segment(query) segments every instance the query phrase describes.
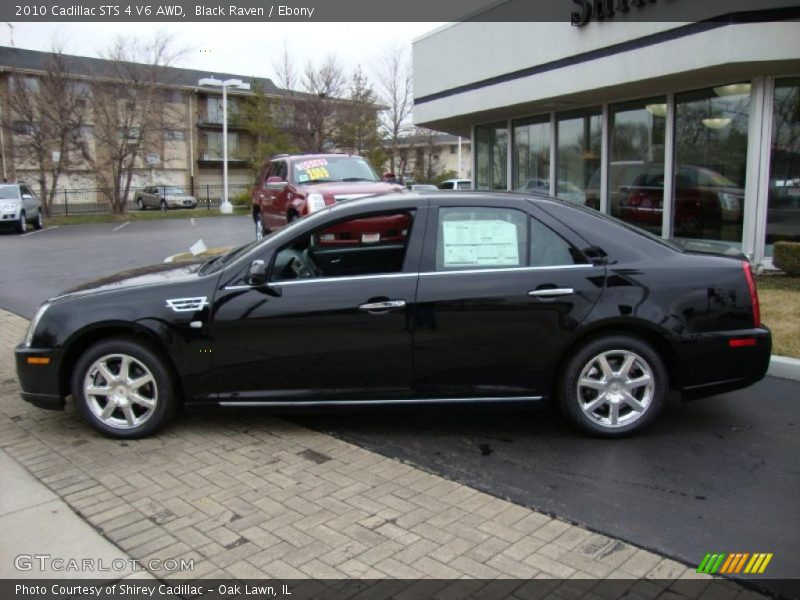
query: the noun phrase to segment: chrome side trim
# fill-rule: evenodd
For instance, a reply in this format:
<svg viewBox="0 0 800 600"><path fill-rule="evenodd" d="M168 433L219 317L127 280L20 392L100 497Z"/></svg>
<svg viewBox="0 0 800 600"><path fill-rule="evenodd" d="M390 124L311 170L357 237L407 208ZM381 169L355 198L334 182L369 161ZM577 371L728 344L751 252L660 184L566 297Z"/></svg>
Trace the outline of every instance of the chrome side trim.
<svg viewBox="0 0 800 600"><path fill-rule="evenodd" d="M287 286L328 282L349 281L414 277L426 277L446 275L479 274L513 272L523 272L552 271L564 269L572 269L595 268L593 264L579 264L577 265L547 266L503 268L480 269L452 271L407 273L393 273L370 275L336 277L324 278L316 278L297 280L275 281L267 284L277 286ZM231 285L223 288L228 291L254 289L253 286L243 285Z"/></svg>
<svg viewBox="0 0 800 600"><path fill-rule="evenodd" d="M439 404L462 403L478 403L496 401L521 402L542 400L543 396L516 396L513 397L454 398L379 400L335 400L327 401L323 400L299 401L218 401L219 406L236 407L281 407L296 406L307 407L330 406L387 405L414 404Z"/></svg>
<svg viewBox="0 0 800 600"><path fill-rule="evenodd" d="M551 271L566 269L573 269L594 268L593 264L578 264L574 265L546 266L524 267L498 268L482 269L471 269L448 271L424 272L419 276L427 277L444 275L448 276L452 275L473 274L493 273Z"/></svg>
<svg viewBox="0 0 800 600"><path fill-rule="evenodd" d="M166 306L176 312L191 312L200 310L208 305L207 296L202 297L182 298L166 299Z"/></svg>

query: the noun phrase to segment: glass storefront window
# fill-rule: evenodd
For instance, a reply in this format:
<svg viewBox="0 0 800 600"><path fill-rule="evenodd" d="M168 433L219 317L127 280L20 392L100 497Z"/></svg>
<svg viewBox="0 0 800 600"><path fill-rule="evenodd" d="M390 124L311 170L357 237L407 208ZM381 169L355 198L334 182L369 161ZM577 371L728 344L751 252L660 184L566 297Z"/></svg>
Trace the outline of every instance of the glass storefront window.
<svg viewBox="0 0 800 600"><path fill-rule="evenodd" d="M750 83L736 83L677 95L676 100L675 131L676 156L673 237L703 240L705 246L723 251L729 248L741 248L745 205L746 164L750 102Z"/></svg>
<svg viewBox="0 0 800 600"><path fill-rule="evenodd" d="M610 160L608 185L609 189L609 210L611 215L648 230L658 235L662 234L666 108L666 97L661 97L610 106ZM592 178L598 180L595 187L599 188L599 173Z"/></svg>
<svg viewBox="0 0 800 600"><path fill-rule="evenodd" d="M549 116L515 122L513 130L513 155L512 160L513 178L512 189L521 192L531 191L549 193L551 132Z"/></svg>
<svg viewBox="0 0 800 600"><path fill-rule="evenodd" d="M482 190L507 190L507 156L508 130L504 122L503 124L476 126L475 131L476 146L475 165L475 189Z"/></svg>
<svg viewBox="0 0 800 600"><path fill-rule="evenodd" d="M601 114L599 109L561 115L558 115L557 128L557 196L576 203L599 209L599 191L602 137Z"/></svg>
<svg viewBox="0 0 800 600"><path fill-rule="evenodd" d="M800 242L800 78L776 80L773 115L766 237L765 256L772 256L773 244L777 241L789 241Z"/></svg>

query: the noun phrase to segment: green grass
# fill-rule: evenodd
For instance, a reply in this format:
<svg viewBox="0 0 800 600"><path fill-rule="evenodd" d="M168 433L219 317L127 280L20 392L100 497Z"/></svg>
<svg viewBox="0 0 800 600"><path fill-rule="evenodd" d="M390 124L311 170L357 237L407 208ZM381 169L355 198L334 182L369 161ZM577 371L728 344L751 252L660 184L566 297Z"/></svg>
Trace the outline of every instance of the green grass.
<svg viewBox="0 0 800 600"><path fill-rule="evenodd" d="M146 221L168 219L197 218L223 216L238 216L248 214L249 207L234 206L234 211L232 215L222 215L218 208L175 209L167 211L151 210L143 211L133 210L121 215L113 214L80 214L64 216L49 217L45 219L46 226L64 226L80 224L114 223Z"/></svg>
<svg viewBox="0 0 800 600"><path fill-rule="evenodd" d="M772 330L773 338L773 353L779 355L800 358L800 277L770 274L759 276L757 280L762 320Z"/></svg>

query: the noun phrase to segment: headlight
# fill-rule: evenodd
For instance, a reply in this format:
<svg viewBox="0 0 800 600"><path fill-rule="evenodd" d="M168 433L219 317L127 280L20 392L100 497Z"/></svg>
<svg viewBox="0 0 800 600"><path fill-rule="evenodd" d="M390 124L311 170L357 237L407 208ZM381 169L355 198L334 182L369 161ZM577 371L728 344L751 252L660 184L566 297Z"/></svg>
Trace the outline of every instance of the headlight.
<svg viewBox="0 0 800 600"><path fill-rule="evenodd" d="M33 337L40 321L42 317L50 305L48 303L44 303L39 308L31 322L27 331L24 343L25 343L25 346L30 347L32 342Z"/></svg>
<svg viewBox="0 0 800 600"><path fill-rule="evenodd" d="M309 214L325 208L326 204L323 196L319 193L310 193L307 197L307 206Z"/></svg>
<svg viewBox="0 0 800 600"><path fill-rule="evenodd" d="M7 202L0 204L0 209L4 211L16 211L17 206L16 203L12 202Z"/></svg>

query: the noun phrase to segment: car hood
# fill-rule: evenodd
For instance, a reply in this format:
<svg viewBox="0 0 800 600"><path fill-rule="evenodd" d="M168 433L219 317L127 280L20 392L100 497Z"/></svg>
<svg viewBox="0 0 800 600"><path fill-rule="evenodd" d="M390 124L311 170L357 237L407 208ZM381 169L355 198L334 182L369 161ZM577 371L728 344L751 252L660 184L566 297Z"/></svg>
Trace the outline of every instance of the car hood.
<svg viewBox="0 0 800 600"><path fill-rule="evenodd" d="M401 185L383 182L332 182L300 186L304 193L320 193L326 196L337 197L337 199L345 199L338 196L351 197L359 197L363 195L367 195L398 192L406 189Z"/></svg>
<svg viewBox="0 0 800 600"><path fill-rule="evenodd" d="M164 263L122 271L114 274L80 284L65 291L54 299L62 298L68 296L80 296L97 293L113 291L127 288L183 281L197 278L196 274L203 261L192 263L176 265L172 263Z"/></svg>

